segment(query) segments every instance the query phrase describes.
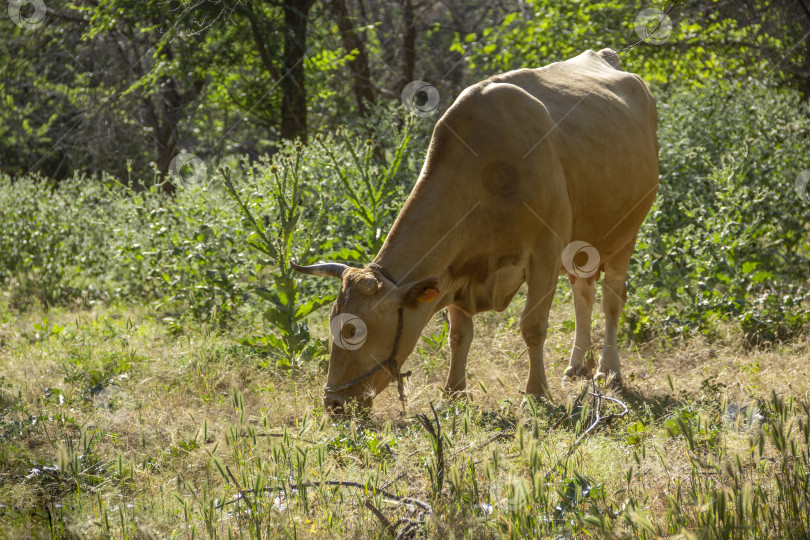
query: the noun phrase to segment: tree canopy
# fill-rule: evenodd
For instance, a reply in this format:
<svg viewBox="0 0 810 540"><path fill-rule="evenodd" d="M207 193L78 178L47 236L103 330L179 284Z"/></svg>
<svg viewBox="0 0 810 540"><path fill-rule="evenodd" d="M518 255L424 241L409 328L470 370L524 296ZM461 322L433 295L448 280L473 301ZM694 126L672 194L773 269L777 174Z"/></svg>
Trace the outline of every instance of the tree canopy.
<svg viewBox="0 0 810 540"><path fill-rule="evenodd" d="M187 151L214 162L275 152L280 140L306 138L310 132L333 132L338 125L359 125L379 107L399 103L403 89L413 80L425 80L437 89L443 109L464 87L488 75L521 67L535 67L574 56L583 50L609 47L622 52L623 65L663 91L672 85L696 87L750 81L796 89L806 100L810 95L810 11L805 0L685 1L649 5L635 1L470 1L266 0L11 0L8 17L0 19L0 62L4 76L0 85L0 161L3 171L12 175L34 172L59 180L75 173L109 173L129 184L160 182L177 153ZM647 28L640 12L657 8L668 20L652 17L654 36L641 40L638 28Z"/></svg>

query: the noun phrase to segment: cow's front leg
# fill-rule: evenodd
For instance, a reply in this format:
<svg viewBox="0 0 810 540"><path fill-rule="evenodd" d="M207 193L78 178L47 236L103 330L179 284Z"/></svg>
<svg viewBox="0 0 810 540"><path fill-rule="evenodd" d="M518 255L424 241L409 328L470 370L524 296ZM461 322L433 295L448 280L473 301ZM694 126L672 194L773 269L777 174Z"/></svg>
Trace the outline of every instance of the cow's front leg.
<svg viewBox="0 0 810 540"><path fill-rule="evenodd" d="M613 383L617 386L621 386L621 376L619 355L617 339L620 315L626 299L625 271L619 273L606 271L603 283L603 308L605 316L605 335L604 346L596 378L605 379L612 377Z"/></svg>
<svg viewBox="0 0 810 540"><path fill-rule="evenodd" d="M537 272L546 275L529 283L526 306L521 317L520 325L523 338L528 348L529 360L529 371L525 394L538 398L551 399L546 378L543 355L543 349L548 327L548 316L556 288L556 267L554 271L544 272Z"/></svg>
<svg viewBox="0 0 810 540"><path fill-rule="evenodd" d="M474 332L474 328L472 318L459 308L451 304L448 308L449 330L449 339L451 355L450 367L444 391L452 395L462 393L466 387L466 363Z"/></svg>
<svg viewBox="0 0 810 540"><path fill-rule="evenodd" d="M584 365L584 358L591 345L591 321L594 298L594 280L590 278L577 277L569 275L574 300L575 314L575 339L568 366L563 374L563 381L583 376L590 377L589 367Z"/></svg>

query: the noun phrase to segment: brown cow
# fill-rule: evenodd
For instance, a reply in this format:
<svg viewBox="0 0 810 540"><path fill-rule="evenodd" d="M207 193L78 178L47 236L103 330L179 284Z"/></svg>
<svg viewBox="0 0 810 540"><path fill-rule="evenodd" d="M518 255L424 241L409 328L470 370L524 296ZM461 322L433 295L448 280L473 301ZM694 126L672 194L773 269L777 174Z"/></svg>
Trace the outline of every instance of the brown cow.
<svg viewBox="0 0 810 540"><path fill-rule="evenodd" d="M641 78L618 69L618 55L611 50L587 51L572 59L536 69L522 69L492 77L466 89L436 124L421 174L374 262L361 270L332 262L297 269L305 273L338 277L343 281L331 315L334 339L323 403L331 410L340 410L347 399L357 399L366 405L393 380L400 382L400 370L432 316L443 307L449 307L451 363L445 389L452 394L466 389L465 365L473 334L472 315L487 310L503 311L522 284L527 283L527 302L519 324L530 355L526 394L549 397L543 359L548 316L559 274L568 273L572 285L576 316L575 344L564 377L590 374L582 362L591 342L590 331L595 279L604 271L603 304L606 320L605 341L596 377L612 377L621 382L616 330L626 296L625 276L638 230L656 195L659 178L656 103Z"/></svg>

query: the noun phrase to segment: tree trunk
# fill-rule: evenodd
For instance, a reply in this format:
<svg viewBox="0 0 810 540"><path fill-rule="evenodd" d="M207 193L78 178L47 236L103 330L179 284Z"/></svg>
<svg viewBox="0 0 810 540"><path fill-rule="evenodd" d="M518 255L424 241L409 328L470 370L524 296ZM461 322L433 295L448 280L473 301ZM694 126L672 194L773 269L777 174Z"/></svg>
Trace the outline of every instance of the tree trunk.
<svg viewBox="0 0 810 540"><path fill-rule="evenodd" d="M178 154L177 141L175 135L176 126L174 127L165 124L156 131L155 144L158 157L156 163L158 169L163 180L162 187L163 191L170 195L174 194L176 190L176 186L168 174L172 159Z"/></svg>
<svg viewBox="0 0 810 540"><path fill-rule="evenodd" d="M168 174L172 159L179 153L177 134L181 121L186 115L186 109L200 94L207 81L200 79L195 79L189 89L182 93L178 91L176 81L172 79L164 79L163 84L165 91L155 97L158 103L154 104L147 99L144 100L147 121L153 129L155 136L156 164L159 172L165 180L162 185L163 191L172 195L176 190L176 186Z"/></svg>
<svg viewBox="0 0 810 540"><path fill-rule="evenodd" d="M402 79L400 87L400 91L410 82L414 80L416 53L416 49L415 45L416 39L416 31L413 12L412 0L402 0L403 12L403 49L404 57Z"/></svg>
<svg viewBox="0 0 810 540"><path fill-rule="evenodd" d="M347 62L352 78L352 87L357 105L358 113L363 116L368 115L368 106L374 102L374 89L371 82L369 65L363 41L355 31L349 15L348 8L345 0L333 0L331 4L332 12L340 33L343 46L348 55L357 50L353 59Z"/></svg>
<svg viewBox="0 0 810 540"><path fill-rule="evenodd" d="M282 95L281 126L281 137L285 139L306 138L307 119L304 62L308 17L313 0L284 0L283 4L285 25L284 30L284 41L283 72L280 84Z"/></svg>

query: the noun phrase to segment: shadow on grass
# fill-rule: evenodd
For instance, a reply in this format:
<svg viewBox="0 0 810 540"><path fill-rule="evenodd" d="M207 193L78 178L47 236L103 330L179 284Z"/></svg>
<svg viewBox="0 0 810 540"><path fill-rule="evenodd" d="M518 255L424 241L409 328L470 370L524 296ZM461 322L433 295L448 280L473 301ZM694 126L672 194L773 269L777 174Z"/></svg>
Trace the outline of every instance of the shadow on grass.
<svg viewBox="0 0 810 540"><path fill-rule="evenodd" d="M625 403L631 411L637 413L644 412L646 416L656 421L664 420L670 416L672 411L692 404L694 401L683 395L679 396L666 392L655 392L647 391L643 392L633 387L623 386L617 393L618 398L625 402Z"/></svg>

